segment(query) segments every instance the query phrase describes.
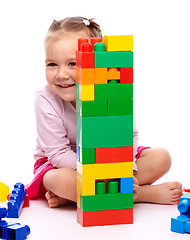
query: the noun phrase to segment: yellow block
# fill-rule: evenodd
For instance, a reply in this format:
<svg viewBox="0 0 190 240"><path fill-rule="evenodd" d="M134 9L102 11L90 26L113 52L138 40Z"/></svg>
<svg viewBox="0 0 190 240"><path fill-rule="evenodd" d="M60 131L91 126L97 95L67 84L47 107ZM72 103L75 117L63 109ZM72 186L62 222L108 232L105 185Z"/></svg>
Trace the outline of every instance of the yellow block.
<svg viewBox="0 0 190 240"><path fill-rule="evenodd" d="M133 162L112 163L100 164L85 164L83 165L79 162L77 162L77 172L82 176L82 180L86 179L91 180L103 179L118 178L126 178L133 177Z"/></svg>
<svg viewBox="0 0 190 240"><path fill-rule="evenodd" d="M1 182L0 183L0 201L6 201L7 197L7 195L9 192L9 187L5 184Z"/></svg>
<svg viewBox="0 0 190 240"><path fill-rule="evenodd" d="M107 79L110 80L119 80L120 78L120 71L116 68L109 68L107 72Z"/></svg>
<svg viewBox="0 0 190 240"><path fill-rule="evenodd" d="M82 179L82 177L78 172L77 174L77 192L84 196L93 195L95 195L95 179L93 180Z"/></svg>
<svg viewBox="0 0 190 240"><path fill-rule="evenodd" d="M83 101L93 101L95 97L94 94L95 96L94 91L94 85L83 85L79 84L79 99Z"/></svg>
<svg viewBox="0 0 190 240"><path fill-rule="evenodd" d="M80 209L80 194L81 193L77 192L77 205Z"/></svg>
<svg viewBox="0 0 190 240"><path fill-rule="evenodd" d="M95 76L94 72L94 68L82 68L76 67L76 82L83 85L90 85L94 84L94 80Z"/></svg>
<svg viewBox="0 0 190 240"><path fill-rule="evenodd" d="M105 50L108 51L132 51L133 49L133 35L114 35L110 36L104 36L103 38L103 42L105 45Z"/></svg>
<svg viewBox="0 0 190 240"><path fill-rule="evenodd" d="M94 75L95 73L95 84L107 84L107 68L95 68Z"/></svg>

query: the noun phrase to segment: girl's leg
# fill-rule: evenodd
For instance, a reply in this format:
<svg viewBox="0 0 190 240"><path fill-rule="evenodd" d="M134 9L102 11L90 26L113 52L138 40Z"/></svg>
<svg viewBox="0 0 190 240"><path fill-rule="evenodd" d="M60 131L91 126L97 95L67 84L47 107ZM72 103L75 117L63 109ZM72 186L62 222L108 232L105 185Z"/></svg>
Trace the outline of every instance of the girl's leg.
<svg viewBox="0 0 190 240"><path fill-rule="evenodd" d="M72 202L76 202L77 200L76 187L76 171L68 168L62 168L58 169L53 169L49 171L44 175L43 180L43 184L47 191L46 196L47 199L50 207L57 207L62 205L69 204L72 200Z"/></svg>
<svg viewBox="0 0 190 240"><path fill-rule="evenodd" d="M157 185L150 185L163 176L170 169L171 163L171 158L169 153L165 149L159 148L149 148L151 149L146 149L142 151L140 157L137 161L138 173L134 176L138 179L139 185L138 192L135 202L149 202L163 204L176 204L182 192L182 187L181 183L177 182L169 182Z"/></svg>

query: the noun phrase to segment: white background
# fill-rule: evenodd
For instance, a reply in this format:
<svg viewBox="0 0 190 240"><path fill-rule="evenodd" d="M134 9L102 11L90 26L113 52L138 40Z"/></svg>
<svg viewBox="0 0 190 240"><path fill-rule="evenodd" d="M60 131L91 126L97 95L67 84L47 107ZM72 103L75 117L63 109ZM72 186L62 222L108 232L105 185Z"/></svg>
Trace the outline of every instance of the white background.
<svg viewBox="0 0 190 240"><path fill-rule="evenodd" d="M172 155L173 163L171 170L162 181L169 180L180 180L186 186L190 185L189 176L189 157L190 111L189 107L190 99L189 93L190 67L190 35L189 30L190 18L188 0L164 0L157 1L153 0L109 1L88 1L28 0L7 0L0 3L0 164L0 180L8 185L21 181L26 184L32 179L33 161L33 152L35 147L36 131L33 104L36 91L42 87L46 82L44 74L44 52L43 45L44 37L49 26L54 19L58 20L68 16L76 16L80 15L89 18L94 17L101 26L104 35L129 34L134 34L134 112L139 132L140 144L153 147L160 146L168 149Z"/></svg>
<svg viewBox="0 0 190 240"><path fill-rule="evenodd" d="M0 182L4 182L11 187L15 183L20 181L26 184L32 179L33 161L33 152L35 147L36 131L33 103L36 91L42 87L46 82L44 75L44 52L43 45L44 37L49 26L54 19L58 20L68 16L83 16L89 18L94 17L101 26L104 34L110 35L121 34L134 34L134 112L139 132L140 144L155 147L160 146L169 150L173 160L172 169L159 182L178 180L182 182L184 186L190 186L189 167L189 157L190 111L189 105L190 101L189 89L190 73L190 27L189 0L123 0L112 1L104 0L89 1L83 0L72 1L66 0L7 0L0 3L0 164ZM165 206L146 204L135 204L134 211L134 224L129 226L116 226L84 229L76 221L76 208L49 209L45 201L31 201L31 207L23 210L20 218L13 221L28 224L31 228L31 234L29 239L54 239L58 240L67 239L140 239L186 239L190 236L171 233L170 228L170 218L179 215L175 206Z"/></svg>

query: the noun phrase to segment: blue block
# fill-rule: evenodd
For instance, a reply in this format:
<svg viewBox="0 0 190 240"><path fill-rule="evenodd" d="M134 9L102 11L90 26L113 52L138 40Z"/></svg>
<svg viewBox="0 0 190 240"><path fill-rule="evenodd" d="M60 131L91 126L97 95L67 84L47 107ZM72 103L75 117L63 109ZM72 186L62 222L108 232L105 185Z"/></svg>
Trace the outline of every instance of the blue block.
<svg viewBox="0 0 190 240"><path fill-rule="evenodd" d="M0 239L6 239L6 233L7 227L12 225L15 223L8 223L5 221L0 221Z"/></svg>
<svg viewBox="0 0 190 240"><path fill-rule="evenodd" d="M20 215L25 199L26 194L26 190L23 184L22 183L19 183L15 184L14 188L10 197L10 199L7 205L8 210L8 214L7 218L18 218Z"/></svg>
<svg viewBox="0 0 190 240"><path fill-rule="evenodd" d="M77 144L76 146L77 158L78 163L79 161L80 163L80 148Z"/></svg>
<svg viewBox="0 0 190 240"><path fill-rule="evenodd" d="M128 193L133 193L133 178L122 178L120 179L119 188L119 192L123 194Z"/></svg>
<svg viewBox="0 0 190 240"><path fill-rule="evenodd" d="M178 207L177 207L180 212L180 214L186 215L186 216L190 218L190 194L188 193L184 193L180 198L180 203L178 205Z"/></svg>
<svg viewBox="0 0 190 240"><path fill-rule="evenodd" d="M185 216L179 216L176 218L171 218L171 231L184 234L185 233L190 233L190 218L188 218Z"/></svg>
<svg viewBox="0 0 190 240"><path fill-rule="evenodd" d="M23 240L27 238L27 237L30 233L30 229L28 225L25 225L16 224L12 225L8 227L7 226L6 235L6 239L9 240Z"/></svg>
<svg viewBox="0 0 190 240"><path fill-rule="evenodd" d="M5 208L0 207L0 223L2 218L6 218L7 214L7 209Z"/></svg>

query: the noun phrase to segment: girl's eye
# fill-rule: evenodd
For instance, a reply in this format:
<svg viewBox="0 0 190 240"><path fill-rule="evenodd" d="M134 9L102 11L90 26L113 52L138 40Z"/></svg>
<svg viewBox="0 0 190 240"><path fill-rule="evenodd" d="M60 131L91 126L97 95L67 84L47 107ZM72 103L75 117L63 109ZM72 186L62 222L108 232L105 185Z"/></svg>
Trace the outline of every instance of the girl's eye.
<svg viewBox="0 0 190 240"><path fill-rule="evenodd" d="M69 62L69 66L74 67L76 66L76 62Z"/></svg>
<svg viewBox="0 0 190 240"><path fill-rule="evenodd" d="M48 63L47 66L53 67L58 65L55 63Z"/></svg>

